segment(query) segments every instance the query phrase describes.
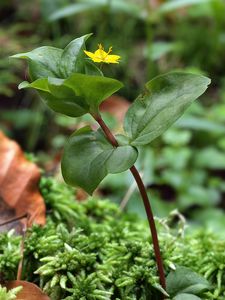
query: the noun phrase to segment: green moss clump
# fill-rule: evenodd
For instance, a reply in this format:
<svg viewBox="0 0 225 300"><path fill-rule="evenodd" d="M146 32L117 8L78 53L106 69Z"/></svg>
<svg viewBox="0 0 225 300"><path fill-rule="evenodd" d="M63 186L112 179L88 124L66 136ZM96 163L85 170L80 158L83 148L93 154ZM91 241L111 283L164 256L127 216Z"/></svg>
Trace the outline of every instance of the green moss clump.
<svg viewBox="0 0 225 300"><path fill-rule="evenodd" d="M136 216L122 213L117 206L109 201L92 198L83 202L74 202L74 189L58 183L53 178L42 178L40 187L47 204L47 209L51 212L44 228L34 225L28 232L25 244L25 255L23 273L23 278L39 285L54 300L105 300L109 299L122 300L135 300L160 299L161 288L159 284L152 245L147 224ZM179 227L171 229L166 225L165 220L159 220L156 225L160 227L160 244L167 274L178 265L185 266L197 272L209 280L213 287L212 291L205 293L202 299L215 299L222 300L225 296L225 256L224 252L225 242L210 233L199 230L183 236L183 231ZM0 234L0 261L1 271L7 279L11 279L16 273L17 265L19 261L19 247L20 237L15 237L9 234ZM4 248L6 243L13 245L5 256Z"/></svg>
<svg viewBox="0 0 225 300"><path fill-rule="evenodd" d="M17 287L8 291L7 290L4 286L3 288L0 284L0 299L3 300L12 300L16 299L16 296L18 292L23 288L21 287Z"/></svg>
<svg viewBox="0 0 225 300"><path fill-rule="evenodd" d="M10 230L9 232L0 234L0 278L4 272L4 277L5 277L10 280L12 280L16 278L17 270L18 263L21 257L19 243L20 245L20 237L14 235L14 231Z"/></svg>

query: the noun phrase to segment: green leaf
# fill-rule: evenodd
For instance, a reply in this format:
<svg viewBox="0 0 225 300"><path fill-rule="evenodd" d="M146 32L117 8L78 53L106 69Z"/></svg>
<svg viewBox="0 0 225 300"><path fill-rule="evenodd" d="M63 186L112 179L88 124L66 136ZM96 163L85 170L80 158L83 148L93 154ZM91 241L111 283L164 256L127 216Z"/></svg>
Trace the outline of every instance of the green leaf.
<svg viewBox="0 0 225 300"><path fill-rule="evenodd" d="M96 6L96 4L95 3L91 4L87 3L77 3L75 4L71 4L59 9L52 13L49 17L49 21L54 21L62 18L69 17L69 16L87 12L93 9L102 8L102 5Z"/></svg>
<svg viewBox="0 0 225 300"><path fill-rule="evenodd" d="M108 10L111 12L116 14L121 13L127 14L137 18L141 18L141 19L145 17L144 9L139 3L139 5L129 2L125 0L113 0L110 4L108 0L79 0L78 3L68 5L59 9L52 13L49 17L49 21L54 21L59 19L77 15L77 14L90 12L90 11L94 9L96 11L103 11Z"/></svg>
<svg viewBox="0 0 225 300"><path fill-rule="evenodd" d="M225 126L222 124L220 124L217 122L192 116L188 116L179 120L176 124L177 127L185 128L198 131L206 131L207 133L224 134L225 132Z"/></svg>
<svg viewBox="0 0 225 300"><path fill-rule="evenodd" d="M29 52L17 54L10 57L15 58L28 59L29 71L32 81L40 78L54 77L55 78L65 78L69 77L73 73L85 73L98 75L102 75L101 71L96 66L91 68L85 59L84 49L86 40L92 35L88 34L73 40L66 46L64 50L58 48L46 46L40 47Z"/></svg>
<svg viewBox="0 0 225 300"><path fill-rule="evenodd" d="M73 90L63 85L64 80L56 78L42 78L30 83L26 82L22 82L19 86L19 88L33 88L37 90L44 101L50 108L56 112L72 117L78 117L83 115L87 113L89 109L89 106L81 96L75 94Z"/></svg>
<svg viewBox="0 0 225 300"><path fill-rule="evenodd" d="M29 62L29 72L32 79L33 80L44 77L58 77L59 75L59 64L63 51L64 50L53 47L47 46L43 46L26 53L22 53L11 56L12 58L16 58L27 59Z"/></svg>
<svg viewBox="0 0 225 300"><path fill-rule="evenodd" d="M166 42L158 41L160 42L155 42L150 45L146 50L146 55L151 58L149 59L156 60L157 60L171 52L175 52L176 51L181 47L179 43L177 42Z"/></svg>
<svg viewBox="0 0 225 300"><path fill-rule="evenodd" d="M201 5L209 2L212 0L173 0L169 1L164 3L165 4L160 5L159 9L156 11L159 13L169 13L175 11L175 10L183 8L187 6L196 5Z"/></svg>
<svg viewBox="0 0 225 300"><path fill-rule="evenodd" d="M89 105L92 112L96 111L103 100L104 100L120 89L124 85L119 81L114 79L101 76L93 76L81 74L74 74L68 78L64 83L64 85L74 90L75 94L82 96Z"/></svg>
<svg viewBox="0 0 225 300"><path fill-rule="evenodd" d="M224 151L219 150L216 148L212 146L203 149L196 153L194 161L195 161L195 163L196 167L200 168L204 168L214 170L224 170L225 168L225 158Z"/></svg>
<svg viewBox="0 0 225 300"><path fill-rule="evenodd" d="M85 60L85 66L84 64L85 71L84 73L88 75L103 76L104 76L101 70L93 63L88 59Z"/></svg>
<svg viewBox="0 0 225 300"><path fill-rule="evenodd" d="M64 179L68 184L81 187L91 195L93 192L106 175L110 173L113 174L122 172L130 168L135 162L137 158L137 151L134 147L127 145L114 148L106 139L101 130L94 132L88 126L77 131L71 136L66 144L62 160L62 172Z"/></svg>
<svg viewBox="0 0 225 300"><path fill-rule="evenodd" d="M173 300L200 300L202 299L194 295L190 294L185 294L187 293L183 294L184 293L180 294L173 298Z"/></svg>
<svg viewBox="0 0 225 300"><path fill-rule="evenodd" d="M83 51L85 47L85 41L93 34L87 34L72 41L66 46L62 53L59 68L63 78L67 78L68 77L73 73L80 73L82 70L84 66L84 58L85 56Z"/></svg>
<svg viewBox="0 0 225 300"><path fill-rule="evenodd" d="M41 78L31 83L26 82L22 82L19 86L19 88L33 88L37 90L42 98L49 107L55 111L72 117L77 117L85 114L89 112L97 112L99 106L101 102L110 96L115 92L122 87L122 83L114 79L109 78L101 76L94 76L76 73L66 79L52 78Z"/></svg>
<svg viewBox="0 0 225 300"><path fill-rule="evenodd" d="M205 291L209 290L210 289L210 285L208 281L206 279L194 272L190 269L185 267L179 267L181 266L177 267L175 271L171 271L167 277L166 282L167 287L167 291L169 295L173 297L182 294L189 294L198 295ZM175 298L176 300L179 299L184 299L182 298ZM186 299L188 298L183 298ZM195 299L194 297L193 300Z"/></svg>
<svg viewBox="0 0 225 300"><path fill-rule="evenodd" d="M204 76L180 72L172 72L167 74L159 76L150 81L146 85L146 91L144 95L140 95L130 107L125 117L124 129L130 139L130 143L135 146L140 145L144 145L149 143L160 135L174 123L184 112L190 104L202 94L206 90L210 80Z"/></svg>

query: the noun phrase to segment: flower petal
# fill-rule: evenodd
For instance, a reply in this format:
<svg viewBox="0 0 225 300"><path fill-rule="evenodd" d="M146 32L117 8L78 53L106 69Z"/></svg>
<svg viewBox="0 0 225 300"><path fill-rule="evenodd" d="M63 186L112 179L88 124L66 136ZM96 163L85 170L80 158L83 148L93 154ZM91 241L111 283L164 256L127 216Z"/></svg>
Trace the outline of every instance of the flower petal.
<svg viewBox="0 0 225 300"><path fill-rule="evenodd" d="M120 63L118 61L121 57L117 55L109 55L105 58L105 62L108 63Z"/></svg>
<svg viewBox="0 0 225 300"><path fill-rule="evenodd" d="M84 53L91 58L92 58L96 55L94 53L84 50Z"/></svg>
<svg viewBox="0 0 225 300"><path fill-rule="evenodd" d="M95 62L102 62L102 59L96 56L96 54L88 51L84 50L85 54L89 57Z"/></svg>
<svg viewBox="0 0 225 300"><path fill-rule="evenodd" d="M97 56L95 57L99 57L97 58L102 59L102 62L104 60L107 55L107 54L104 50L100 49L96 50L94 54Z"/></svg>
<svg viewBox="0 0 225 300"><path fill-rule="evenodd" d="M92 61L100 63L101 62L109 64L110 63L119 63L120 56L118 55L109 55L110 52L111 54L112 48L113 47L110 47L108 52L106 52L101 44L99 44L99 49L97 49L94 53L84 50L85 54L92 59Z"/></svg>

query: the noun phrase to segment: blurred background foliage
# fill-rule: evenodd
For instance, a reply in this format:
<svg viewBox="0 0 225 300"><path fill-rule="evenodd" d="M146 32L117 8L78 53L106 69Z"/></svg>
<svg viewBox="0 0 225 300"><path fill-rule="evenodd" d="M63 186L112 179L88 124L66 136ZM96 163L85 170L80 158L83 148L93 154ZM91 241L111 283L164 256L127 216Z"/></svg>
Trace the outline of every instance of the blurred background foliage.
<svg viewBox="0 0 225 300"><path fill-rule="evenodd" d="M150 146L141 149L141 157L138 164L152 200L155 214L163 217L176 208L181 212L196 226L203 225L219 231L225 226L224 210L225 206L225 42L225 0L50 0L10 0L1 0L0 6L0 128L20 143L25 151L35 153L39 164L49 173L59 173L59 164L61 152L67 136L84 123L93 123L87 116L75 121L73 119L52 113L38 98L36 94L28 90L18 91L17 84L28 75L24 71L23 63L9 59L10 55L45 45L52 45L63 48L70 40L93 31L94 36L88 40L87 48L92 52L100 42L107 48L112 45L114 52L123 58L118 66L104 65L104 75L120 79L125 85L119 95L132 102L143 89L144 83L159 74L180 69L207 75L213 80L207 93L189 109L187 113L170 129ZM109 176L104 180L98 193L120 203L123 209L135 211L144 216L144 211L130 174L126 172L122 174ZM104 112L104 118L116 130L121 130L121 125L116 118Z"/></svg>

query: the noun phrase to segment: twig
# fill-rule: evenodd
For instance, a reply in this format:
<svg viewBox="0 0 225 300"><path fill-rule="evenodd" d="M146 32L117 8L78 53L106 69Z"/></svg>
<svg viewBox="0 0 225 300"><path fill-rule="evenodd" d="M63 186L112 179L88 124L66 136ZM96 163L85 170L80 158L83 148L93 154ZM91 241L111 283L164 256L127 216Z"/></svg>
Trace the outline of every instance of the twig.
<svg viewBox="0 0 225 300"><path fill-rule="evenodd" d="M120 209L123 211L127 205L130 199L130 198L135 190L136 188L136 181L134 181L129 188L126 193L120 204ZM143 174L141 171L140 174L141 178L143 178Z"/></svg>
<svg viewBox="0 0 225 300"><path fill-rule="evenodd" d="M24 247L26 235L27 229L28 220L28 216L27 215L26 221L23 227L23 231L22 238L21 242L20 249L21 258L18 266L17 275L17 280L21 280L23 268L24 252Z"/></svg>
<svg viewBox="0 0 225 300"><path fill-rule="evenodd" d="M25 214L18 217L15 217L4 222L0 224L0 226L3 226L14 222L28 217L28 216L29 215Z"/></svg>

